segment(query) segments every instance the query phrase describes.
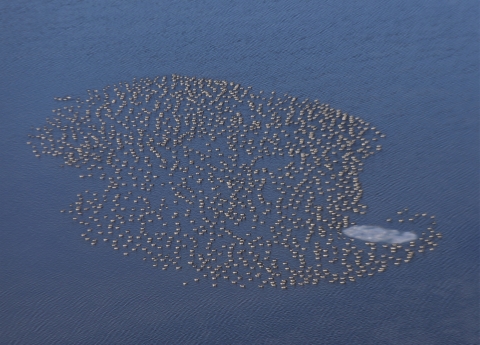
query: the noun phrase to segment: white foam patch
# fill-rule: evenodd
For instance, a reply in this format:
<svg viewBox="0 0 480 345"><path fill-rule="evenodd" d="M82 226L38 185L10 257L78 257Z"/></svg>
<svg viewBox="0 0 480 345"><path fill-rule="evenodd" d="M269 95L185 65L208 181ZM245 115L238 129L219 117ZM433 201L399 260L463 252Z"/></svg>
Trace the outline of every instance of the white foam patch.
<svg viewBox="0 0 480 345"><path fill-rule="evenodd" d="M377 242L396 243L400 243L409 242L417 239L417 235L413 232L403 232L396 230L383 228L383 227L367 225L355 225L343 230L344 234L350 237L362 240L368 242Z"/></svg>

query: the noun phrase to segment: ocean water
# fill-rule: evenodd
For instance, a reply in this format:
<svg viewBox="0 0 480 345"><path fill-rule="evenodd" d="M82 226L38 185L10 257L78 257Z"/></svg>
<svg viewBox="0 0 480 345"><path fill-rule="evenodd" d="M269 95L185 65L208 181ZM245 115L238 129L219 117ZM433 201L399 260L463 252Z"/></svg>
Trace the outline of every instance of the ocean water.
<svg viewBox="0 0 480 345"><path fill-rule="evenodd" d="M0 4L1 70L0 179L0 344L475 344L479 343L478 231L479 227L479 55L478 4L473 1L433 1L380 4L375 1L353 2L309 1L299 4L286 1L265 2L247 1L237 4L215 1L128 4L113 2L18 1ZM57 105L53 98L67 95L84 96L87 89L99 89L120 81L175 74L232 81L261 90L318 100L373 124L387 137L382 140L383 150L366 160L361 177L364 193L362 201L369 206L365 222L385 226L382 221L404 207L436 215L437 229L443 236L435 250L379 275L343 285L324 282L286 289L243 289L223 283L214 289L208 284L182 286L188 273L171 270L163 271L104 247L91 246L80 238L81 226L59 210L67 208L83 190L99 188L95 181L79 179L76 169L61 168L59 159L47 156L36 158L26 143L32 127L41 127Z"/></svg>

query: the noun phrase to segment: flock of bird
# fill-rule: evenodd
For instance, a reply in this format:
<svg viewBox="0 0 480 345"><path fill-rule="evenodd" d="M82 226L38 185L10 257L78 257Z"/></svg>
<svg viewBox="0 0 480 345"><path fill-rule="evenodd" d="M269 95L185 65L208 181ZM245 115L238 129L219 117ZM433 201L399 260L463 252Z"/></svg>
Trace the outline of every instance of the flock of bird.
<svg viewBox="0 0 480 345"><path fill-rule="evenodd" d="M284 288L318 283L322 280L342 284L383 272L389 267L409 262L416 254L435 249L441 235L435 231L435 216L401 210L390 220L400 227L403 222L420 235L418 239L406 244L367 243L346 237L342 231L366 213L367 206L361 202L363 192L360 177L365 159L381 149L379 142L384 135L369 123L319 102L274 93L253 92L252 88L228 81L173 75L118 83L99 90L88 90L88 96L83 99L70 96L55 98L61 103L45 126L37 128L28 137L35 156L47 155L60 156L63 160L62 166L78 167L82 179L98 178L103 189L95 192L87 190L66 211L85 229L81 236L92 245L109 246L127 256L137 256L161 269L194 270L196 278L183 284L207 282L215 287L222 282L240 286L277 287Z"/></svg>

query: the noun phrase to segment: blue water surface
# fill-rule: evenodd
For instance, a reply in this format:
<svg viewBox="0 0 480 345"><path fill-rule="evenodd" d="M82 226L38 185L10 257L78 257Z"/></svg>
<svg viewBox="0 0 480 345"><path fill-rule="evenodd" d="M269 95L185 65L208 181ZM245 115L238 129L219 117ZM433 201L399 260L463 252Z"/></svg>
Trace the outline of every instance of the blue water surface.
<svg viewBox="0 0 480 345"><path fill-rule="evenodd" d="M0 117L0 344L430 344L479 344L479 338L479 125L479 9L477 1L262 1L67 1L33 1L19 0L0 3ZM76 170L59 167L60 161L50 157L35 158L26 142L31 126L41 127L56 105L52 97L85 95L85 90L145 76L174 74L234 81L258 90L274 91L321 101L370 122L387 135L380 153L367 160L362 177L365 204L369 205L368 221L374 223L405 207L436 215L438 230L444 235L436 251L377 276L344 285L321 284L289 289L239 289L232 286L182 285L182 273L156 270L140 261L126 258L113 251L86 245L79 235L79 225L59 211L75 200L77 193L93 186L93 182L79 180Z"/></svg>

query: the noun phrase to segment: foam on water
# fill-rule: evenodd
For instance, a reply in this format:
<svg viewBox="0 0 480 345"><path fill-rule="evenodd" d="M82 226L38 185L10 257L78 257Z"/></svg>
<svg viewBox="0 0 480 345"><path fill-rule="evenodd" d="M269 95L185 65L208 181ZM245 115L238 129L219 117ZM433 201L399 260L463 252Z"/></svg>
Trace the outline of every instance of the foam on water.
<svg viewBox="0 0 480 345"><path fill-rule="evenodd" d="M348 236L354 238L370 242L402 243L413 241L419 237L413 232L407 231L403 232L393 229L387 229L379 226L363 225L355 225L343 230L343 233Z"/></svg>

